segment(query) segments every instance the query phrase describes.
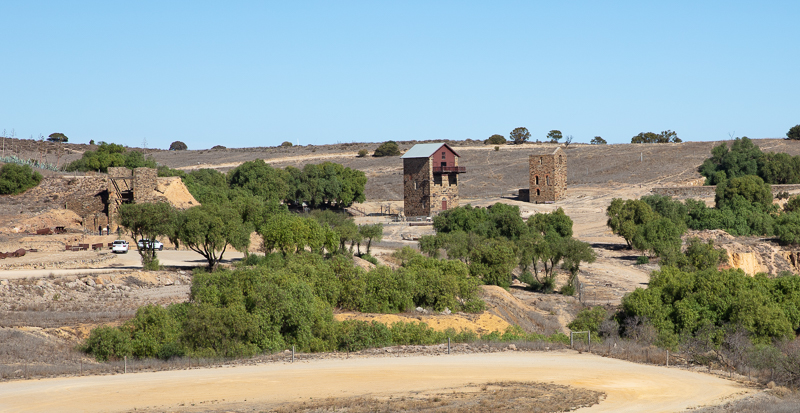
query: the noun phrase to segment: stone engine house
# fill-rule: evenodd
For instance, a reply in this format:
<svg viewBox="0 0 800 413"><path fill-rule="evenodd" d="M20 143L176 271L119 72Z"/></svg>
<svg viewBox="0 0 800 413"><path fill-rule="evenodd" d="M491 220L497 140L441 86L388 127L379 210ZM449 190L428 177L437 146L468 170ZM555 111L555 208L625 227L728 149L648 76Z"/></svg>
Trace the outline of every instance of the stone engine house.
<svg viewBox="0 0 800 413"><path fill-rule="evenodd" d="M534 153L529 155L529 191L520 190L520 198L529 202L536 203L553 203L565 196L567 184L567 158L565 153L561 147L557 147L555 150L548 148L543 148Z"/></svg>
<svg viewBox="0 0 800 413"><path fill-rule="evenodd" d="M430 144L417 144L402 156L404 171L404 215L408 217L431 216L445 210L459 206L458 175L466 172L466 168L458 165L459 156L448 144L438 143Z"/></svg>

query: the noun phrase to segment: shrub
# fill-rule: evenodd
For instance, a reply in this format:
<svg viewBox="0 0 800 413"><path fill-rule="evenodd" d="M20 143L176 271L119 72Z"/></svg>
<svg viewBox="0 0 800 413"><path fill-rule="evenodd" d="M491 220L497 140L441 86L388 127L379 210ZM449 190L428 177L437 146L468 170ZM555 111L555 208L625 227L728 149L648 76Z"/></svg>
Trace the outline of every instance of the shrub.
<svg viewBox="0 0 800 413"><path fill-rule="evenodd" d="M188 147L184 142L180 141L176 141L172 142L169 148L169 150L174 151L186 150L189 148Z"/></svg>
<svg viewBox="0 0 800 413"><path fill-rule="evenodd" d="M213 150L223 150L228 148L222 145L216 145L211 148Z"/></svg>
<svg viewBox="0 0 800 413"><path fill-rule="evenodd" d="M102 326L92 330L82 350L89 354L94 355L97 361L106 361L110 359L118 359L131 354L131 348L130 337L118 328L107 326Z"/></svg>
<svg viewBox="0 0 800 413"><path fill-rule="evenodd" d="M560 290L561 294L567 296L574 296L576 291L574 286L568 284L563 286Z"/></svg>
<svg viewBox="0 0 800 413"><path fill-rule="evenodd" d="M495 146L494 149L495 151L499 151L500 147L499 146Z"/></svg>
<svg viewBox="0 0 800 413"><path fill-rule="evenodd" d="M9 163L3 165L0 169L0 194L18 194L23 192L38 185L42 179L42 175L32 170L31 166L25 165L13 164Z"/></svg>
<svg viewBox="0 0 800 413"><path fill-rule="evenodd" d="M793 140L800 140L800 124L798 124L789 129L789 130L786 135L788 139Z"/></svg>
<svg viewBox="0 0 800 413"><path fill-rule="evenodd" d="M377 265L379 264L377 259L374 257L368 254L363 254L360 258L365 260L375 265Z"/></svg>
<svg viewBox="0 0 800 413"><path fill-rule="evenodd" d="M285 141L279 146L284 147L292 147L293 145L292 143L288 141Z"/></svg>
<svg viewBox="0 0 800 413"><path fill-rule="evenodd" d="M603 144L607 144L607 141L601 137L599 136L595 136L590 142L590 144L597 145Z"/></svg>
<svg viewBox="0 0 800 413"><path fill-rule="evenodd" d="M650 260L649 261L649 257L645 256L639 256L636 261L637 265L640 265L649 264Z"/></svg>
<svg viewBox="0 0 800 413"><path fill-rule="evenodd" d="M497 134L495 134L490 137L484 141L485 144L489 145L502 145L506 143L507 142L505 138L501 135Z"/></svg>
<svg viewBox="0 0 800 413"><path fill-rule="evenodd" d="M396 142L392 141L388 141L381 144L374 152L373 156L377 157L390 156L399 156L400 154L399 147Z"/></svg>
<svg viewBox="0 0 800 413"><path fill-rule="evenodd" d="M90 140L89 143L89 145L95 145L95 141L94 140Z"/></svg>
<svg viewBox="0 0 800 413"><path fill-rule="evenodd" d="M602 323L607 317L607 312L602 306L597 306L590 308L585 308L580 311L574 320L567 325L568 328L573 331L590 331L594 333L598 332Z"/></svg>
<svg viewBox="0 0 800 413"><path fill-rule="evenodd" d="M368 150L366 149L360 149L358 152L358 156L359 158L363 158L367 156L368 154Z"/></svg>

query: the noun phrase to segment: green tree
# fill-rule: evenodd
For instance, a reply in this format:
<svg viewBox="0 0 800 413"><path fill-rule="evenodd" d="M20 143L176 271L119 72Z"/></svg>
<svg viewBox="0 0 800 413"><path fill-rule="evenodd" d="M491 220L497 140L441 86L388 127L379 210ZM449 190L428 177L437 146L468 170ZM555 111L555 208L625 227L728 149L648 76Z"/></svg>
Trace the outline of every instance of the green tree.
<svg viewBox="0 0 800 413"><path fill-rule="evenodd" d="M383 235L383 224L379 223L374 224L370 224L359 226L359 232L364 239L367 239L367 245L366 254L370 254L371 243L374 241L379 243L382 239Z"/></svg>
<svg viewBox="0 0 800 413"><path fill-rule="evenodd" d="M563 137L562 132L559 130L552 130L550 131L549 131L546 137L550 142L554 143L558 143Z"/></svg>
<svg viewBox="0 0 800 413"><path fill-rule="evenodd" d="M147 239L153 241L174 231L174 222L175 210L170 204L163 202L154 203L122 204L118 210L118 221L121 226L126 228L134 240ZM143 270L158 270L158 262L154 243L150 242L142 248L137 248L142 260Z"/></svg>
<svg viewBox="0 0 800 413"><path fill-rule="evenodd" d="M651 132L642 132L635 136L631 139L631 143L670 143L668 142L679 143L683 141L677 136L676 132L670 130L666 130L658 134Z"/></svg>
<svg viewBox="0 0 800 413"><path fill-rule="evenodd" d="M238 250L246 253L250 243L251 228L243 222L242 218L238 211L230 205L214 204L208 204L194 207L178 213L175 224L175 237L187 247L203 256L207 260L208 271L214 271L226 252L228 245Z"/></svg>
<svg viewBox="0 0 800 413"><path fill-rule="evenodd" d="M715 248L713 239L707 242L703 242L699 237L692 237L688 241L685 253L687 260L686 266L682 268L686 271L700 271L710 269L715 269L721 264L727 262L727 251L722 248Z"/></svg>
<svg viewBox="0 0 800 413"><path fill-rule="evenodd" d="M623 200L615 197L607 209L606 214L608 217L607 226L611 229L613 233L624 238L629 248L633 248L632 241L638 232L638 227L650 221L656 219L657 215L646 202L639 200Z"/></svg>
<svg viewBox="0 0 800 413"><path fill-rule="evenodd" d="M51 142L65 143L68 142L68 137L62 133L54 133L50 134L47 140Z"/></svg>
<svg viewBox="0 0 800 413"><path fill-rule="evenodd" d="M788 139L793 140L800 140L800 124L796 125L789 129L789 130L786 135Z"/></svg>
<svg viewBox="0 0 800 413"><path fill-rule="evenodd" d="M735 198L741 198L752 204L758 204L766 209L771 207L773 199L772 193L770 185L764 182L762 178L754 175L746 175L727 180L727 181L717 185L715 200L718 209L732 206Z"/></svg>
<svg viewBox="0 0 800 413"><path fill-rule="evenodd" d="M597 145L603 144L607 144L607 141L601 137L599 136L595 136L590 142L590 144Z"/></svg>
<svg viewBox="0 0 800 413"><path fill-rule="evenodd" d="M789 212L779 215L775 222L775 233L782 244L800 244L800 212L794 211L796 212Z"/></svg>
<svg viewBox="0 0 800 413"><path fill-rule="evenodd" d="M637 232L632 240L632 247L638 250L645 251L651 251L654 255L659 256L679 252L682 243L681 238L683 231L668 218L658 217L637 226Z"/></svg>
<svg viewBox="0 0 800 413"><path fill-rule="evenodd" d="M705 176L707 185L717 185L727 179L748 175L758 175L758 164L763 154L759 148L747 137L735 138L730 151L724 142L712 149L712 156L704 161L702 165L698 168L698 172Z"/></svg>
<svg viewBox="0 0 800 413"><path fill-rule="evenodd" d="M527 128L523 127L519 127L514 129L513 129L509 136L510 140L511 140L516 144L521 144L528 141L531 135Z"/></svg>
<svg viewBox="0 0 800 413"><path fill-rule="evenodd" d="M280 200L286 199L289 188L286 182L286 172L280 169L274 168L260 159L246 162L229 172L228 179L231 188L235 188L239 187L248 191L254 195L267 200L273 199Z"/></svg>
<svg viewBox="0 0 800 413"><path fill-rule="evenodd" d="M96 151L85 151L80 159L74 161L67 165L65 170L70 171L96 171L107 172L109 167L126 167L130 169L141 167L157 168L155 161L151 159L146 159L142 153L138 151L128 151L122 145L100 142Z"/></svg>
<svg viewBox="0 0 800 413"><path fill-rule="evenodd" d="M766 182L773 184L793 184L800 183L800 157L789 155L785 153L770 153L763 154L757 161L758 169L758 175Z"/></svg>
<svg viewBox="0 0 800 413"><path fill-rule="evenodd" d="M517 265L517 259L514 244L504 239L491 239L473 250L470 259L469 271L471 275L482 280L484 284L491 285L496 285L505 288L509 288L511 281L511 272Z"/></svg>
<svg viewBox="0 0 800 413"><path fill-rule="evenodd" d="M373 155L374 157L395 156L399 156L400 152L399 147L396 142L392 141L388 141L383 143L374 151Z"/></svg>
<svg viewBox="0 0 800 413"><path fill-rule="evenodd" d="M169 150L174 151L179 151L186 150L189 148L188 147L184 142L180 141L175 141L173 142L172 142L169 148Z"/></svg>
<svg viewBox="0 0 800 413"><path fill-rule="evenodd" d="M3 165L0 169L0 194L4 195L11 194L19 194L38 185L43 178L41 174L32 170L30 166L9 163Z"/></svg>
<svg viewBox="0 0 800 413"><path fill-rule="evenodd" d="M506 139L501 135L497 134L494 134L484 141L485 144L496 145L502 145L506 143Z"/></svg>
<svg viewBox="0 0 800 413"><path fill-rule="evenodd" d="M596 261L597 256L590 244L578 240L574 238L565 238L560 245L562 249L562 269L568 271L570 276L567 285L572 288L574 288L578 272L579 272L581 263L592 263Z"/></svg>

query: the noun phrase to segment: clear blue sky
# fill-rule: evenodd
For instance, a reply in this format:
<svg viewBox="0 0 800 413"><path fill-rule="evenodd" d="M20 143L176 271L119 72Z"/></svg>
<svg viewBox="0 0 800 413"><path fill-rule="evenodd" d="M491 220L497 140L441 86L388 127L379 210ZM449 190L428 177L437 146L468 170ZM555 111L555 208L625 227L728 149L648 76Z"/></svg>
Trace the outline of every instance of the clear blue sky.
<svg viewBox="0 0 800 413"><path fill-rule="evenodd" d="M219 144L230 147L275 146L286 140L301 144L422 139L485 139L496 133L507 136L514 127L527 126L535 141L554 128L582 143L599 134L610 143L626 143L638 132L674 129L683 140L723 140L730 134L755 138L782 137L800 118L800 2L709 1L663 2L636 1L478 2L456 1L327 1L321 2L121 1L0 1L0 128L25 139L62 131L75 143L101 140L135 146L166 148L177 139L196 150Z"/></svg>

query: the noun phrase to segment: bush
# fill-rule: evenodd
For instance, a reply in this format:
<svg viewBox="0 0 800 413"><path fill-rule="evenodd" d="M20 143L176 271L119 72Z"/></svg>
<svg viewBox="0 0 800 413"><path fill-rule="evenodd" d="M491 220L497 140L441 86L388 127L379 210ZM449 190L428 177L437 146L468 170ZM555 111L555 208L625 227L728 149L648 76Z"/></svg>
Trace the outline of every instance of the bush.
<svg viewBox="0 0 800 413"><path fill-rule="evenodd" d="M485 144L490 145L502 145L506 143L507 141L502 135L496 134L490 137L484 141Z"/></svg>
<svg viewBox="0 0 800 413"><path fill-rule="evenodd" d="M0 194L18 194L36 186L41 182L42 178L41 174L32 170L31 166L25 165L13 164L9 163L3 165L0 169Z"/></svg>
<svg viewBox="0 0 800 413"><path fill-rule="evenodd" d="M189 148L188 147L184 142L180 141L176 141L172 142L169 148L169 150L174 151L186 150Z"/></svg>
<svg viewBox="0 0 800 413"><path fill-rule="evenodd" d="M789 129L789 130L786 135L788 139L793 140L800 140L800 124L796 125Z"/></svg>
<svg viewBox="0 0 800 413"><path fill-rule="evenodd" d="M569 296L574 296L576 291L574 286L568 284L561 287L560 292L562 295Z"/></svg>
<svg viewBox="0 0 800 413"><path fill-rule="evenodd" d="M590 142L590 144L597 145L603 144L607 144L607 141L601 137L599 136L595 136Z"/></svg>
<svg viewBox="0 0 800 413"><path fill-rule="evenodd" d="M368 254L364 254L360 256L360 258L369 262L375 265L377 265L379 264L377 259L374 257Z"/></svg>
<svg viewBox="0 0 800 413"><path fill-rule="evenodd" d="M392 141L387 141L380 145L374 152L373 156L377 157L390 156L399 156L400 154L399 147L396 142Z"/></svg>
<svg viewBox="0 0 800 413"><path fill-rule="evenodd" d="M573 331L590 331L593 333L599 332L601 325L608 315L607 311L602 306L597 306L590 308L585 308L580 311L574 320L567 325L568 328Z"/></svg>
<svg viewBox="0 0 800 413"><path fill-rule="evenodd" d="M285 141L279 146L284 147L292 147L293 145L292 143L288 141Z"/></svg>
<svg viewBox="0 0 800 413"><path fill-rule="evenodd" d="M222 145L216 145L211 148L213 150L223 150L228 148Z"/></svg>
<svg viewBox="0 0 800 413"><path fill-rule="evenodd" d="M82 348L83 351L94 356L97 361L106 361L110 359L118 359L131 354L131 348L130 337L118 328L107 326L102 326L92 330L85 344Z"/></svg>
<svg viewBox="0 0 800 413"><path fill-rule="evenodd" d="M363 158L367 156L368 154L368 150L366 149L360 149L358 152L358 156L359 158Z"/></svg>
<svg viewBox="0 0 800 413"><path fill-rule="evenodd" d="M639 256L636 261L637 265L640 265L649 264L650 260L649 261L649 257L645 256Z"/></svg>
<svg viewBox="0 0 800 413"><path fill-rule="evenodd" d="M72 162L66 166L65 170L69 172L74 171L94 171L107 172L109 167L126 167L130 169L141 167L157 168L155 161L151 159L146 159L142 153L138 151L129 151L121 145L101 142L96 151L85 151L80 159Z"/></svg>

